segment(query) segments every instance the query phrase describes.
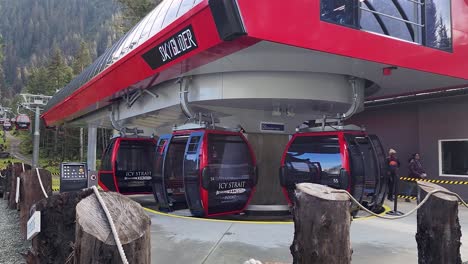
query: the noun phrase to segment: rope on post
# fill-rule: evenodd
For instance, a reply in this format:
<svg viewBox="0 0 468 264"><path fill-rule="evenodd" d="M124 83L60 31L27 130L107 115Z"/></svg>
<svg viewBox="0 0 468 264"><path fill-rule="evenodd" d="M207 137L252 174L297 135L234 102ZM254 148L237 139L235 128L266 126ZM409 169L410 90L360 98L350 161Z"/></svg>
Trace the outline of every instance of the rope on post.
<svg viewBox="0 0 468 264"><path fill-rule="evenodd" d="M461 204L468 208L468 204L464 202L464 200L456 193L448 191L440 190L436 190L430 191L427 195L417 206L407 213L400 216L390 216L380 215L373 212L368 209L358 202L350 193L345 190L334 190L330 192L333 193L344 193L349 196L353 203L357 204L358 206L366 212L374 216L385 219L390 220L394 220L404 218L412 214L418 210L429 198L432 195L436 193L442 193L450 195L457 197Z"/></svg>
<svg viewBox="0 0 468 264"><path fill-rule="evenodd" d="M22 171L25 172L25 164L24 163L20 163L22 164Z"/></svg>
<svg viewBox="0 0 468 264"><path fill-rule="evenodd" d="M45 197L46 198L48 198L48 196L43 185L40 175L39 170L39 168L36 168L36 172L40 186Z"/></svg>
<svg viewBox="0 0 468 264"><path fill-rule="evenodd" d="M109 211L96 186L92 186L92 188L95 194L105 213L112 231L117 247L123 263L128 264L128 261L124 251L113 220L111 215Z"/></svg>
<svg viewBox="0 0 468 264"><path fill-rule="evenodd" d="M17 177L16 192L15 200L16 204L18 204L20 199L20 186L21 182L20 177Z"/></svg>

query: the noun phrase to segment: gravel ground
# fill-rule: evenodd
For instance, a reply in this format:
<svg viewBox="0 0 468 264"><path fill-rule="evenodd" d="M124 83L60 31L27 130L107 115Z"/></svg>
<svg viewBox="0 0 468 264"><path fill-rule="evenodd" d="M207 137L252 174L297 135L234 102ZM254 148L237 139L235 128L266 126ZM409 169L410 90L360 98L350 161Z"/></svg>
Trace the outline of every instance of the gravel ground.
<svg viewBox="0 0 468 264"><path fill-rule="evenodd" d="M30 243L21 239L19 227L19 215L17 211L8 209L6 201L0 198L0 264L14 264L25 263L24 258L19 254L25 252L30 248Z"/></svg>

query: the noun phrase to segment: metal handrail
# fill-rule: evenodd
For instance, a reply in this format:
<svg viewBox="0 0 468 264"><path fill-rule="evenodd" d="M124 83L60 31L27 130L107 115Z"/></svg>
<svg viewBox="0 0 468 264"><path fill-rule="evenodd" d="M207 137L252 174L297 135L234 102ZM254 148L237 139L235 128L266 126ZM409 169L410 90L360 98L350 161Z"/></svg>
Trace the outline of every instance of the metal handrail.
<svg viewBox="0 0 468 264"><path fill-rule="evenodd" d="M365 8L360 7L361 10L369 12L375 14L390 18L395 20L410 24L421 27L421 29L425 25L414 22L390 15L376 11L375 11Z"/></svg>
<svg viewBox="0 0 468 264"><path fill-rule="evenodd" d="M413 0L405 0L419 5L424 5L424 3L419 1Z"/></svg>

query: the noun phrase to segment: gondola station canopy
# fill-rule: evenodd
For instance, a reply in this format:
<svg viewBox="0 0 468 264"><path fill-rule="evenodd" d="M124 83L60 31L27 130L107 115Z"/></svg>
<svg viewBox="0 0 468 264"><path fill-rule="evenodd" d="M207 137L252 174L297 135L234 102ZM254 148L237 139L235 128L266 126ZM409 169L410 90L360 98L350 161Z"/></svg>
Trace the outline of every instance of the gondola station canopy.
<svg viewBox="0 0 468 264"><path fill-rule="evenodd" d="M468 7L464 1L435 0L432 5L423 5L416 1L365 1L295 0L287 1L255 0L164 0L92 64L51 99L42 117L48 126L66 123L78 125L91 124L110 127L108 106L112 104L114 117L128 125L171 131L170 127L185 120L188 114L203 113L225 123L236 124L242 123L246 130L261 131L271 129L291 133L300 121L345 113L356 100L362 107L362 101L435 90L446 90L467 86L468 68L466 62L468 30ZM282 123L285 127L272 127L270 123L262 124L265 119ZM181 111L180 105L185 105L185 111Z"/></svg>

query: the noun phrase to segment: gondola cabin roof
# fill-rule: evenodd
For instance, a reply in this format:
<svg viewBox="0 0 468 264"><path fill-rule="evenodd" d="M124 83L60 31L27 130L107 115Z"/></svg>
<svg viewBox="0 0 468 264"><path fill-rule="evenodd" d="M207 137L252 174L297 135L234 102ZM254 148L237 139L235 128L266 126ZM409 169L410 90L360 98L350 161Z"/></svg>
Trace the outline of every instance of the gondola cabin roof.
<svg viewBox="0 0 468 264"><path fill-rule="evenodd" d="M29 123L30 121L30 120L29 116L25 115L26 114L22 114L17 116L15 121L21 123L19 122Z"/></svg>

